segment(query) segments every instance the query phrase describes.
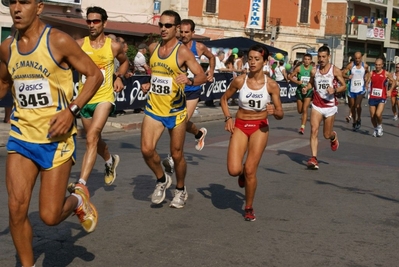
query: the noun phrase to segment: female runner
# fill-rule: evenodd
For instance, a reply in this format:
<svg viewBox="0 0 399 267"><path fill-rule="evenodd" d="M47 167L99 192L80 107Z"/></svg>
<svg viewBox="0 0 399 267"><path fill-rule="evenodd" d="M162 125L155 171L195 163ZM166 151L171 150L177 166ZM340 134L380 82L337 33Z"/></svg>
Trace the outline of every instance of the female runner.
<svg viewBox="0 0 399 267"><path fill-rule="evenodd" d="M255 221L256 217L252 206L257 185L257 179L256 174L258 166L268 141L269 129L267 115L272 115L278 120L282 119L284 115L280 99L280 90L278 84L273 80L263 73L263 67L267 62L269 55L269 51L264 47L260 45L255 45L250 48L248 53L249 73L238 76L232 82L229 87L220 100L222 109L225 116L225 130L231 133L228 151L227 163L228 173L232 176L239 176L238 181L240 187L245 187L245 194L246 200L244 217L246 221ZM239 90L239 107L234 120L229 110L227 100L232 97ZM244 156L247 151L247 160L243 163Z"/></svg>

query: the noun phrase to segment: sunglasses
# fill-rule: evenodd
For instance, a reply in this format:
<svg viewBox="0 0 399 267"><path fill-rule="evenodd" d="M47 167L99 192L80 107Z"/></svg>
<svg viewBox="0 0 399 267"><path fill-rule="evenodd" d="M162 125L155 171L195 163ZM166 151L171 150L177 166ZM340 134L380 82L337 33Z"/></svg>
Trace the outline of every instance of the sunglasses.
<svg viewBox="0 0 399 267"><path fill-rule="evenodd" d="M164 24L160 22L158 22L159 28L163 28L165 25L165 28L169 28L168 29L176 25L177 24L166 23Z"/></svg>
<svg viewBox="0 0 399 267"><path fill-rule="evenodd" d="M86 22L88 25L91 25L92 23L96 25L97 24L101 23L103 21L101 19L97 19L91 20L87 19Z"/></svg>

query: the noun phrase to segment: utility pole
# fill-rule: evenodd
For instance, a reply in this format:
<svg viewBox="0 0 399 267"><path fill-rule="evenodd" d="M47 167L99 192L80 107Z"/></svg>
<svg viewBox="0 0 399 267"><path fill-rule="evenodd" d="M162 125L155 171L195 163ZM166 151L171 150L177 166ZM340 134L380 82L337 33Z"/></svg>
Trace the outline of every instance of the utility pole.
<svg viewBox="0 0 399 267"><path fill-rule="evenodd" d="M350 9L350 0L347 0L347 8L346 25L346 35L345 42L344 59L343 66L346 67L349 62L348 47L348 37L350 29L350 13L349 15Z"/></svg>

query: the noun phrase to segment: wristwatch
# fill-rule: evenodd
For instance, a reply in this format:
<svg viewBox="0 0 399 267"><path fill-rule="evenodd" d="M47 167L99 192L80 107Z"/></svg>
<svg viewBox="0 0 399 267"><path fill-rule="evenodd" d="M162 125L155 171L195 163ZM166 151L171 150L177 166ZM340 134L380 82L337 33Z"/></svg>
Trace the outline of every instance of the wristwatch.
<svg viewBox="0 0 399 267"><path fill-rule="evenodd" d="M194 78L190 77L192 78L187 78L189 79L191 83L190 86L193 86L194 84Z"/></svg>
<svg viewBox="0 0 399 267"><path fill-rule="evenodd" d="M80 114L80 109L78 105L74 104L71 103L68 107L68 108L72 114L76 117Z"/></svg>

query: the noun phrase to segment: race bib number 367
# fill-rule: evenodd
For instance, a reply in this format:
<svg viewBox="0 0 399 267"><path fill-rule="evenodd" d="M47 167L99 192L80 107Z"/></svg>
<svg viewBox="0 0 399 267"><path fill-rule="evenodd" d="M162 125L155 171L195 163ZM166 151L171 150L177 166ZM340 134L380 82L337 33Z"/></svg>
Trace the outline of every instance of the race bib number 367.
<svg viewBox="0 0 399 267"><path fill-rule="evenodd" d="M15 91L17 100L21 108L41 108L53 105L53 101L50 90L50 86L48 80L42 79L38 79L36 80L15 80L14 83Z"/></svg>

